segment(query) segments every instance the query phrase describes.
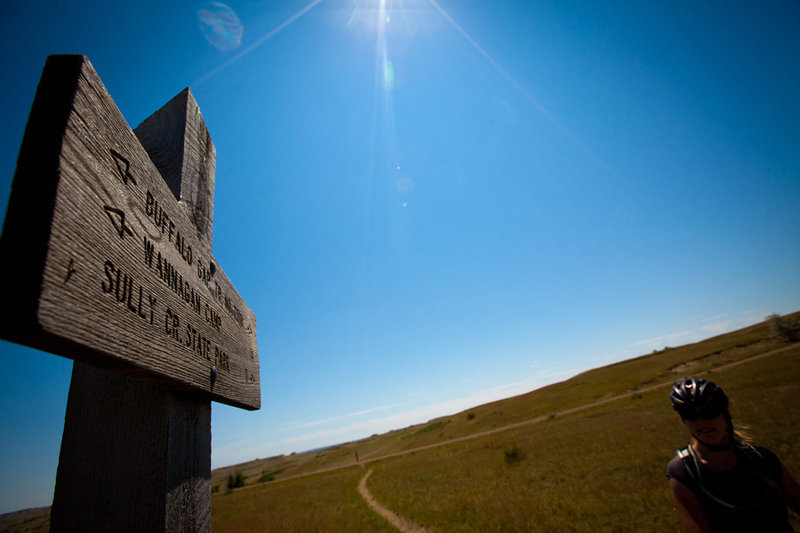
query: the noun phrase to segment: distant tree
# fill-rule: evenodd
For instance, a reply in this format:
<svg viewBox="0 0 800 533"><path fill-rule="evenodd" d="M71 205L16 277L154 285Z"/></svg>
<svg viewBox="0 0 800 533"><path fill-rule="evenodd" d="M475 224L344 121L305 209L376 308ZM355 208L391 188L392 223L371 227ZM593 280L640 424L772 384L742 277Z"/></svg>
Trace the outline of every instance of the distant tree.
<svg viewBox="0 0 800 533"><path fill-rule="evenodd" d="M776 313L772 313L765 318L769 326L771 336L776 339L786 341L795 341L800 340L800 321L794 318L784 317Z"/></svg>
<svg viewBox="0 0 800 533"><path fill-rule="evenodd" d="M227 482L227 486L229 490L234 488L243 487L245 478L241 471L238 471L233 474L229 474Z"/></svg>

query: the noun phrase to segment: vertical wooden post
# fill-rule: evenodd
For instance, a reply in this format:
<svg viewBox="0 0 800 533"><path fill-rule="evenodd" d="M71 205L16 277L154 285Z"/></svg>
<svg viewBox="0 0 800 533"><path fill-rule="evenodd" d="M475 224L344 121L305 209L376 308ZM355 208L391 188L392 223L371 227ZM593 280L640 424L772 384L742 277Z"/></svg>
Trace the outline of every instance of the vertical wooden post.
<svg viewBox="0 0 800 533"><path fill-rule="evenodd" d="M118 532L167 531L210 531L211 509L210 467L211 463L211 401L168 389L161 385L144 382L76 361L73 368L51 518L51 532L108 531ZM212 237L215 151L197 104L187 88L139 126L135 133L197 229L200 239L211 247Z"/></svg>

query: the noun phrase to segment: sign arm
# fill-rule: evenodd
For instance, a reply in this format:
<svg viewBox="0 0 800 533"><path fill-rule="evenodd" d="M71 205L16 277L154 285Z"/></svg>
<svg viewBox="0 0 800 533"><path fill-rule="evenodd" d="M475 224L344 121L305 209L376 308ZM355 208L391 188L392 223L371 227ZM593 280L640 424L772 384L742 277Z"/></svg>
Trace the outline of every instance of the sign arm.
<svg viewBox="0 0 800 533"><path fill-rule="evenodd" d="M255 317L211 253L215 149L190 90L184 91L132 132L86 57L79 56L51 56L46 64L24 136L0 244L0 274L11 281L0 288L0 299L12 303L0 309L0 337L135 377L161 383L173 390L190 390L221 402L250 410L261 407Z"/></svg>

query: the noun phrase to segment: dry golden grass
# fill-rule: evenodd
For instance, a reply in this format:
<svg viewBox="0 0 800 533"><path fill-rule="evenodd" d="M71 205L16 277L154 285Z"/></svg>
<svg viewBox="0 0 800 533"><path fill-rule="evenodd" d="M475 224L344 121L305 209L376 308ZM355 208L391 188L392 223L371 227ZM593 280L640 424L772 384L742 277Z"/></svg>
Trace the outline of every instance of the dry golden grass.
<svg viewBox="0 0 800 533"><path fill-rule="evenodd" d="M690 374L708 371L732 395L735 420L747 422L757 442L775 450L790 470L800 474L800 414L793 408L800 393L800 345L791 346L787 351L723 370L720 366L786 345L769 340L766 326L759 325L691 345L670 349L583 373L575 378L517 397L477 407L458 414L320 452L271 459L288 466L278 477L354 463L354 451L375 470L368 485L376 499L394 512L432 531L680 531L663 471L677 448L685 445L689 437L667 403L668 385L648 392L644 388L673 381ZM334 502L336 492L352 497L363 470L350 467L351 477L332 472L264 485L214 498L214 529L241 514L259 513L262 531L373 531L376 525L363 522L363 508L327 503L313 509L313 520L306 516L308 500ZM543 416L545 421L468 440L448 441ZM252 509L233 509L224 517L217 502L227 497L233 501L246 497ZM624 394L624 398L592 408L565 415L568 409ZM389 458L384 456L438 443L443 446Z"/></svg>
<svg viewBox="0 0 800 533"><path fill-rule="evenodd" d="M673 381L690 374L714 368L786 345L769 339L769 327L763 323L689 345L672 348L585 372L563 382L554 384L523 395L475 407L461 413L324 450L263 459L216 470L212 473L212 486L218 486L220 492L225 492L225 480L229 474L238 470L246 476L246 485L257 484L262 477L272 473L275 480L290 478L297 475L355 464L356 451L361 462L373 460L392 454L475 434L563 411L622 394L635 394L639 389L656 384Z"/></svg>
<svg viewBox="0 0 800 533"><path fill-rule="evenodd" d="M215 533L296 532L337 532L352 531L391 532L395 530L385 521L371 510L357 492L357 483L365 471L357 466L333 472L318 474L308 478L302 478L216 495L212 499L212 528Z"/></svg>
<svg viewBox="0 0 800 533"><path fill-rule="evenodd" d="M373 495L390 509L434 531L460 532L541 531L675 531L680 529L663 473L676 448L684 446L689 436L668 405L666 387L630 399L618 401L536 425L380 462L369 482ZM735 419L747 421L756 440L778 453L789 470L800 473L800 414L794 406L800 395L800 345L796 349L713 374L735 400ZM514 445L525 453L525 459L509 465L505 458L505 450Z"/></svg>
<svg viewBox="0 0 800 533"><path fill-rule="evenodd" d="M40 508L28 509L11 513L0 515L0 532L7 533L45 533L49 532L50 507Z"/></svg>

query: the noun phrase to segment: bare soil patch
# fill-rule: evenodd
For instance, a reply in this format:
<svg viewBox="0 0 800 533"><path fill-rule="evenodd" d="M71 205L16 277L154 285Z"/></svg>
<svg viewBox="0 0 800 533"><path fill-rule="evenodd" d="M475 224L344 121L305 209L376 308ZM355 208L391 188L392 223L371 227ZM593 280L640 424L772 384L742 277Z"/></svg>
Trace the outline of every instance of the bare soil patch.
<svg viewBox="0 0 800 533"><path fill-rule="evenodd" d="M396 529L402 533L427 533L428 530L409 521L397 515L387 508L378 503L369 491L366 485L367 480L374 470L370 469L363 477L358 484L358 491L370 508L390 522Z"/></svg>

